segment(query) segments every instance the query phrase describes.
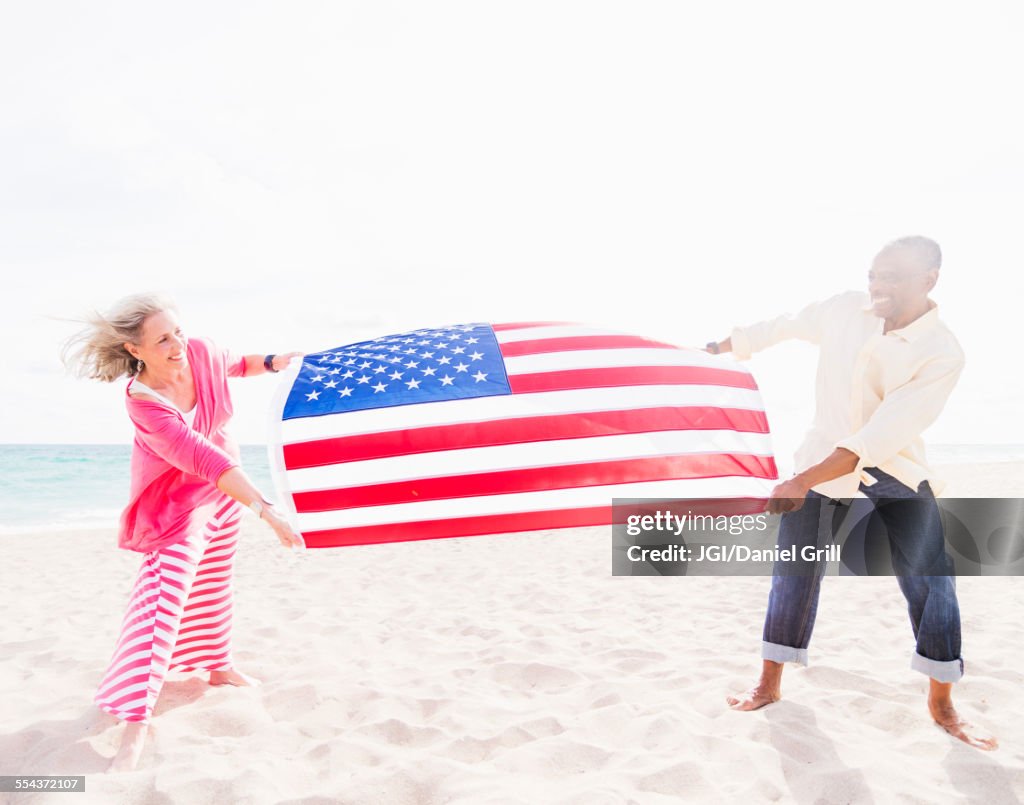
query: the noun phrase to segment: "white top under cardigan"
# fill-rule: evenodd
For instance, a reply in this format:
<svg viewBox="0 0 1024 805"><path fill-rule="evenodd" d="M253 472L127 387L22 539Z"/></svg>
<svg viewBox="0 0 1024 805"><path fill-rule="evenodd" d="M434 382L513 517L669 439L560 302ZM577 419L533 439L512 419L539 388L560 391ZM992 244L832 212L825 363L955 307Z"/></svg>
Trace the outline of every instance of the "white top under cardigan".
<svg viewBox="0 0 1024 805"><path fill-rule="evenodd" d="M181 413L187 425L192 429L198 405L198 401L189 412L183 411L168 398L135 379L131 384L130 393L143 393L152 395L171 406L173 408Z"/></svg>

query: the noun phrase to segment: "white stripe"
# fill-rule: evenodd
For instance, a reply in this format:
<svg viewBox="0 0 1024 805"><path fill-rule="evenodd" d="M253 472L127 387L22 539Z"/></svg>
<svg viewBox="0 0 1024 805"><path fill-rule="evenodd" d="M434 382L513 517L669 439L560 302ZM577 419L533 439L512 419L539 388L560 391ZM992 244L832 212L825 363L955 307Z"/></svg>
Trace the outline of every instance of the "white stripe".
<svg viewBox="0 0 1024 805"><path fill-rule="evenodd" d="M634 334L576 324L565 324L531 327L527 327L497 331L494 334L499 344L536 340L558 338L590 336L630 335Z"/></svg>
<svg viewBox="0 0 1024 805"><path fill-rule="evenodd" d="M304 532L358 526L405 522L442 520L448 518L611 505L612 498L657 498L682 500L700 498L767 497L775 481L748 477L723 477L680 481L663 481L588 487L410 503L298 515L299 528Z"/></svg>
<svg viewBox="0 0 1024 805"><path fill-rule="evenodd" d="M725 362L719 357L695 350L687 351L651 348L622 348L610 349L576 350L510 357L505 359L506 372L511 377L524 374L550 372L578 369L666 366L703 367L729 370L749 374L746 368L735 362Z"/></svg>
<svg viewBox="0 0 1024 805"><path fill-rule="evenodd" d="M719 430L709 431L661 431L638 434L623 434L470 448L396 456L286 471L293 492L346 487L411 479L608 460L686 454L738 453L771 456L771 444L769 435Z"/></svg>
<svg viewBox="0 0 1024 805"><path fill-rule="evenodd" d="M515 417L639 409L668 406L707 406L764 411L759 391L723 386L687 385L652 385L533 393L447 401L346 412L338 414L291 419L280 422L281 445L340 436L495 420Z"/></svg>

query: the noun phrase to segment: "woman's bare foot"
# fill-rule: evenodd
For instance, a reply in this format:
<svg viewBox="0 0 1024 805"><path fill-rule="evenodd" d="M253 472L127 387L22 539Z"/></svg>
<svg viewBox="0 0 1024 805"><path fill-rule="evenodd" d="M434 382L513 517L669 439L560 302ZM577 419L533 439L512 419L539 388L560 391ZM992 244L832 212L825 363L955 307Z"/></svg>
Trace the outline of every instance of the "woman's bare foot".
<svg viewBox="0 0 1024 805"><path fill-rule="evenodd" d="M143 722L128 722L125 727L119 749L108 768L108 772L123 772L135 770L143 749L149 725Z"/></svg>
<svg viewBox="0 0 1024 805"><path fill-rule="evenodd" d="M226 685L258 687L261 683L259 680L233 669L225 671L210 671L209 685Z"/></svg>
<svg viewBox="0 0 1024 805"><path fill-rule="evenodd" d="M730 708L739 711L750 711L755 710L777 701L781 698L781 678L784 664L764 659L761 676L754 688L734 696L729 696L725 699Z"/></svg>
<svg viewBox="0 0 1024 805"><path fill-rule="evenodd" d="M928 703L930 713L937 724L949 734L975 748L986 751L998 749L998 740L991 736L984 735L983 732L961 718L954 707L951 697L952 683L940 683L932 678L929 692Z"/></svg>

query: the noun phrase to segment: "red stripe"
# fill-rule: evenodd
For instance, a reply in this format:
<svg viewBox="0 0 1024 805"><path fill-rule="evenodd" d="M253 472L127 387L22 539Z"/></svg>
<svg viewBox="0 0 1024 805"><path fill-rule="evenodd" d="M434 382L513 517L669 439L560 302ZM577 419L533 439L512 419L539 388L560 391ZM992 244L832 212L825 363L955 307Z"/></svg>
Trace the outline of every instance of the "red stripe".
<svg viewBox="0 0 1024 805"><path fill-rule="evenodd" d="M519 329L539 327L556 326L571 326L573 322L560 322L551 321L547 322L532 322L504 323L491 325L491 329L496 332Z"/></svg>
<svg viewBox="0 0 1024 805"><path fill-rule="evenodd" d="M499 344L502 356L506 358L527 355L570 351L604 349L643 348L673 349L680 350L677 346L637 336L611 334L609 335L590 335L528 340Z"/></svg>
<svg viewBox="0 0 1024 805"><path fill-rule="evenodd" d="M228 640L230 633L232 624L228 622L218 628L214 632L206 633L202 633L189 637L183 637L180 634L175 644L174 652L175 656L184 653L185 649L193 644L205 641L211 641L215 638L220 638L215 645L220 645Z"/></svg>
<svg viewBox="0 0 1024 805"><path fill-rule="evenodd" d="M753 389L757 388L753 378L749 373L724 369L692 366L659 366L655 367L604 367L515 375L508 377L513 394L534 392L645 385L714 385Z"/></svg>
<svg viewBox="0 0 1024 805"><path fill-rule="evenodd" d="M763 411L705 406L661 407L619 411L601 411L514 418L482 422L473 422L349 436L283 445L286 469L298 469L354 461L449 450L628 433L683 430L730 430L742 432L768 433L768 423Z"/></svg>
<svg viewBox="0 0 1024 805"><path fill-rule="evenodd" d="M654 481L737 476L776 479L778 475L773 458L741 454L707 454L637 458L428 478L337 489L300 492L293 495L297 512L302 513L349 509L362 507L503 494Z"/></svg>
<svg viewBox="0 0 1024 805"><path fill-rule="evenodd" d="M182 627L187 623L197 620L212 618L220 618L221 616L230 615L231 609L231 602L226 605L221 607L220 609L204 613L200 613L182 617L180 623ZM179 634L183 634L192 630L197 627L189 627L185 628L179 628Z"/></svg>
<svg viewBox="0 0 1024 805"><path fill-rule="evenodd" d="M204 664L215 663L220 664L226 661L228 657L228 651L223 651L212 654L204 655L187 660L183 662L179 661L170 663L171 666L177 666L182 668L200 670L209 670L202 667Z"/></svg>
<svg viewBox="0 0 1024 805"><path fill-rule="evenodd" d="M608 505L585 508L473 516L469 517L356 527L303 532L306 547L321 548L473 536L566 528L609 525L612 521L613 507ZM754 514L763 510L765 499L751 498L675 501L676 505L683 502L695 513L734 514Z"/></svg>

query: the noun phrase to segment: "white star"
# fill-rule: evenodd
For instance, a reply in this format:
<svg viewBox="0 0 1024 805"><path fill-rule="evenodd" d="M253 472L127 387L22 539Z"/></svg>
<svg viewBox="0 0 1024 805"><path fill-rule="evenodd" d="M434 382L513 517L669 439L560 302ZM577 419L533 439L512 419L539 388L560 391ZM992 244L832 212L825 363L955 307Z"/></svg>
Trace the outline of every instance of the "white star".
<svg viewBox="0 0 1024 805"><path fill-rule="evenodd" d="M317 400L321 391L314 391L306 395L308 401Z"/></svg>
<svg viewBox="0 0 1024 805"><path fill-rule="evenodd" d="M480 382L487 379L487 374L486 374L479 371L473 376L476 382Z"/></svg>
<svg viewBox="0 0 1024 805"><path fill-rule="evenodd" d="M482 353L478 352L475 352L470 355L472 361L480 360L483 356Z"/></svg>
<svg viewBox="0 0 1024 805"><path fill-rule="evenodd" d="M402 375L404 374L400 372L396 371L389 375L390 379L397 380L401 379Z"/></svg>
<svg viewBox="0 0 1024 805"><path fill-rule="evenodd" d="M461 354L465 352L465 348L460 346L452 348L453 355L454 354Z"/></svg>
<svg viewBox="0 0 1024 805"><path fill-rule="evenodd" d="M408 368L414 368L418 367L419 363L418 361L409 361L404 365Z"/></svg>
<svg viewBox="0 0 1024 805"><path fill-rule="evenodd" d="M353 389L347 386L338 391L341 397L347 397L351 396Z"/></svg>
<svg viewBox="0 0 1024 805"><path fill-rule="evenodd" d="M422 340L416 343L421 346L428 345L430 344L429 340Z"/></svg>
<svg viewBox="0 0 1024 805"><path fill-rule="evenodd" d="M320 374L318 374L310 379L313 382L319 382L323 380L323 376Z"/></svg>
<svg viewBox="0 0 1024 805"><path fill-rule="evenodd" d="M462 336L456 333L455 333L448 335L449 340L457 340L461 339Z"/></svg>
<svg viewBox="0 0 1024 805"><path fill-rule="evenodd" d="M422 352L420 355L423 359L432 358L434 354L433 352Z"/></svg>
<svg viewBox="0 0 1024 805"><path fill-rule="evenodd" d="M439 364L448 364L451 362L451 358L448 356L442 356L438 361Z"/></svg>
<svg viewBox="0 0 1024 805"><path fill-rule="evenodd" d="M328 372L329 375L334 376L339 374L341 370L339 370L341 369L336 367Z"/></svg>
<svg viewBox="0 0 1024 805"><path fill-rule="evenodd" d="M394 357L390 358L388 362L392 364L396 364L401 363L401 358L396 356L397 357Z"/></svg>
<svg viewBox="0 0 1024 805"><path fill-rule="evenodd" d="M404 354L416 354L417 352L418 351L414 348L409 348L404 351Z"/></svg>
<svg viewBox="0 0 1024 805"><path fill-rule="evenodd" d="M342 376L343 379L349 379L353 377L354 375L354 371L350 369L345 372Z"/></svg>
<svg viewBox="0 0 1024 805"><path fill-rule="evenodd" d="M334 388L337 386L337 382L333 380L331 380L323 385L326 388Z"/></svg>
<svg viewBox="0 0 1024 805"><path fill-rule="evenodd" d="M377 384L373 386L375 393L384 392L388 386L380 382Z"/></svg>
<svg viewBox="0 0 1024 805"><path fill-rule="evenodd" d="M361 369L365 369L371 366L371 362L367 361L365 361L359 365L360 370Z"/></svg>
<svg viewBox="0 0 1024 805"><path fill-rule="evenodd" d="M357 379L358 383L363 384L365 384L369 383L370 379L367 375L363 375L358 378Z"/></svg>
<svg viewBox="0 0 1024 805"><path fill-rule="evenodd" d="M479 339L474 337L469 337L471 338L466 339L466 343L469 344L473 344L478 343Z"/></svg>
<svg viewBox="0 0 1024 805"><path fill-rule="evenodd" d="M374 370L375 373L378 374L386 372L386 367L382 365L378 365Z"/></svg>
<svg viewBox="0 0 1024 805"><path fill-rule="evenodd" d="M448 344L446 343L440 342L434 345L437 349L443 349L447 348Z"/></svg>
<svg viewBox="0 0 1024 805"><path fill-rule="evenodd" d="M428 367L420 371L425 375L428 376L432 376L436 373L436 368L429 365Z"/></svg>
<svg viewBox="0 0 1024 805"><path fill-rule="evenodd" d="M412 379L404 384L410 389L418 389L421 381L417 379Z"/></svg>
<svg viewBox="0 0 1024 805"><path fill-rule="evenodd" d="M349 358L348 360L344 361L344 365L349 366L355 364L355 359L353 358Z"/></svg>
<svg viewBox="0 0 1024 805"><path fill-rule="evenodd" d="M466 372L468 369L468 365L461 362L454 367L459 372Z"/></svg>
<svg viewBox="0 0 1024 805"><path fill-rule="evenodd" d="M438 378L442 381L442 386L449 386L453 384L454 378L446 374L445 376Z"/></svg>

